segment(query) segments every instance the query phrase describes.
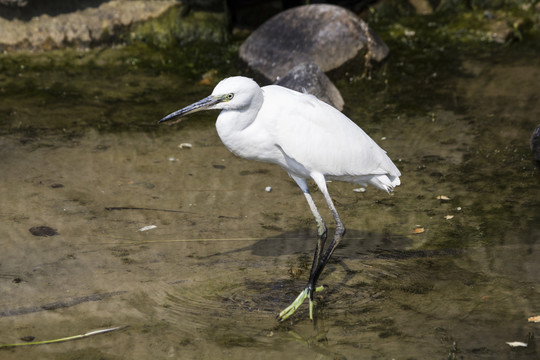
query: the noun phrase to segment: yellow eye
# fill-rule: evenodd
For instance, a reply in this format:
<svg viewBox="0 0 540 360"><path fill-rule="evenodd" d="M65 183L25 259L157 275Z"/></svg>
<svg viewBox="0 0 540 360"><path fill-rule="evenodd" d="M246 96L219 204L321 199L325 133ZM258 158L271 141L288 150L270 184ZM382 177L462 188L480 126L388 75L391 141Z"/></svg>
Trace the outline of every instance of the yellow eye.
<svg viewBox="0 0 540 360"><path fill-rule="evenodd" d="M233 93L230 93L226 95L226 99L229 101L233 99L234 95Z"/></svg>

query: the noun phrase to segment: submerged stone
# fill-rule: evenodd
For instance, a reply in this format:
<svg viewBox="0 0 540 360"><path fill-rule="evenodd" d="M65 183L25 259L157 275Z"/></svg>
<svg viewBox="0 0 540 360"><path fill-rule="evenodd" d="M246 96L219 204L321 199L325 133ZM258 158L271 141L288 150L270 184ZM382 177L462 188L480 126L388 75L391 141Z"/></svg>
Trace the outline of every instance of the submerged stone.
<svg viewBox="0 0 540 360"><path fill-rule="evenodd" d="M279 80L275 84L300 92L310 94L315 96L319 99L333 106L337 109L341 111L344 105L344 101L339 91L317 64L313 63L302 63L293 68L292 70Z"/></svg>
<svg viewBox="0 0 540 360"><path fill-rule="evenodd" d="M52 228L48 226L37 226L29 228L29 231L32 235L37 236L45 237L54 236L59 234L56 229Z"/></svg>
<svg viewBox="0 0 540 360"><path fill-rule="evenodd" d="M240 48L240 56L250 67L259 72L272 82L284 76L298 64L309 62L317 64L324 72L337 68L363 51L370 60L381 61L388 55L389 50L386 44L371 30L367 24L352 12L339 6L323 4L313 4L294 8L283 12L273 17L252 33Z"/></svg>
<svg viewBox="0 0 540 360"><path fill-rule="evenodd" d="M530 145L534 158L536 162L540 163L540 125L538 125L533 132L533 133L530 140Z"/></svg>

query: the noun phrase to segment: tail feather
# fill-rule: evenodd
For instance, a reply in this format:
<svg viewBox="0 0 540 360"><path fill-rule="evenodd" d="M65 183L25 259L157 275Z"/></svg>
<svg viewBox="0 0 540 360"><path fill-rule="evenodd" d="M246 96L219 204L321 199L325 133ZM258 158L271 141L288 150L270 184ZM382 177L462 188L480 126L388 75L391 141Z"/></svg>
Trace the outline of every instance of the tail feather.
<svg viewBox="0 0 540 360"><path fill-rule="evenodd" d="M394 176L386 174L382 175L373 175L368 181L368 183L374 186L379 189L386 191L388 193L392 192L395 187L401 184L400 178L398 176Z"/></svg>

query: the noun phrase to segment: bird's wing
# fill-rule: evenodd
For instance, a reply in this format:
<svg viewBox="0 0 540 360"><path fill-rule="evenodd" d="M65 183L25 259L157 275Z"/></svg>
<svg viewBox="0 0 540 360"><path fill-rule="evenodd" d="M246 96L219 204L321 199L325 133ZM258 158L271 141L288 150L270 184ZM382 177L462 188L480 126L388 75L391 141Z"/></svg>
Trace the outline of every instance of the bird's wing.
<svg viewBox="0 0 540 360"><path fill-rule="evenodd" d="M349 177L372 175L382 175L387 174L393 177L400 177L400 172L382 149L358 126L339 111L311 95L302 94L279 86L268 86L263 88L265 99L259 114L264 114L264 122L268 124L267 131L272 133L277 145L281 148L286 155L305 167L310 172L319 172L327 176Z"/></svg>

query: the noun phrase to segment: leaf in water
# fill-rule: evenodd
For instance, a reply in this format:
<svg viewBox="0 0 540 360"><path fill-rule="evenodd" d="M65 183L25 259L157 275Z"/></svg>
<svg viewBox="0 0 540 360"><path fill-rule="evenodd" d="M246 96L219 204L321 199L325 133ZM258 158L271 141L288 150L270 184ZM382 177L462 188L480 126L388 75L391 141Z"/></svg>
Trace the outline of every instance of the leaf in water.
<svg viewBox="0 0 540 360"><path fill-rule="evenodd" d="M419 234L424 232L425 231L423 227L419 227L415 228L412 232L414 234Z"/></svg>
<svg viewBox="0 0 540 360"><path fill-rule="evenodd" d="M155 228L157 228L157 226L155 225L150 225L143 227L138 230L142 232L146 231L151 230Z"/></svg>
<svg viewBox="0 0 540 360"><path fill-rule="evenodd" d="M527 347L527 344L523 342L515 341L513 342L506 342L506 344L507 344L511 347Z"/></svg>

